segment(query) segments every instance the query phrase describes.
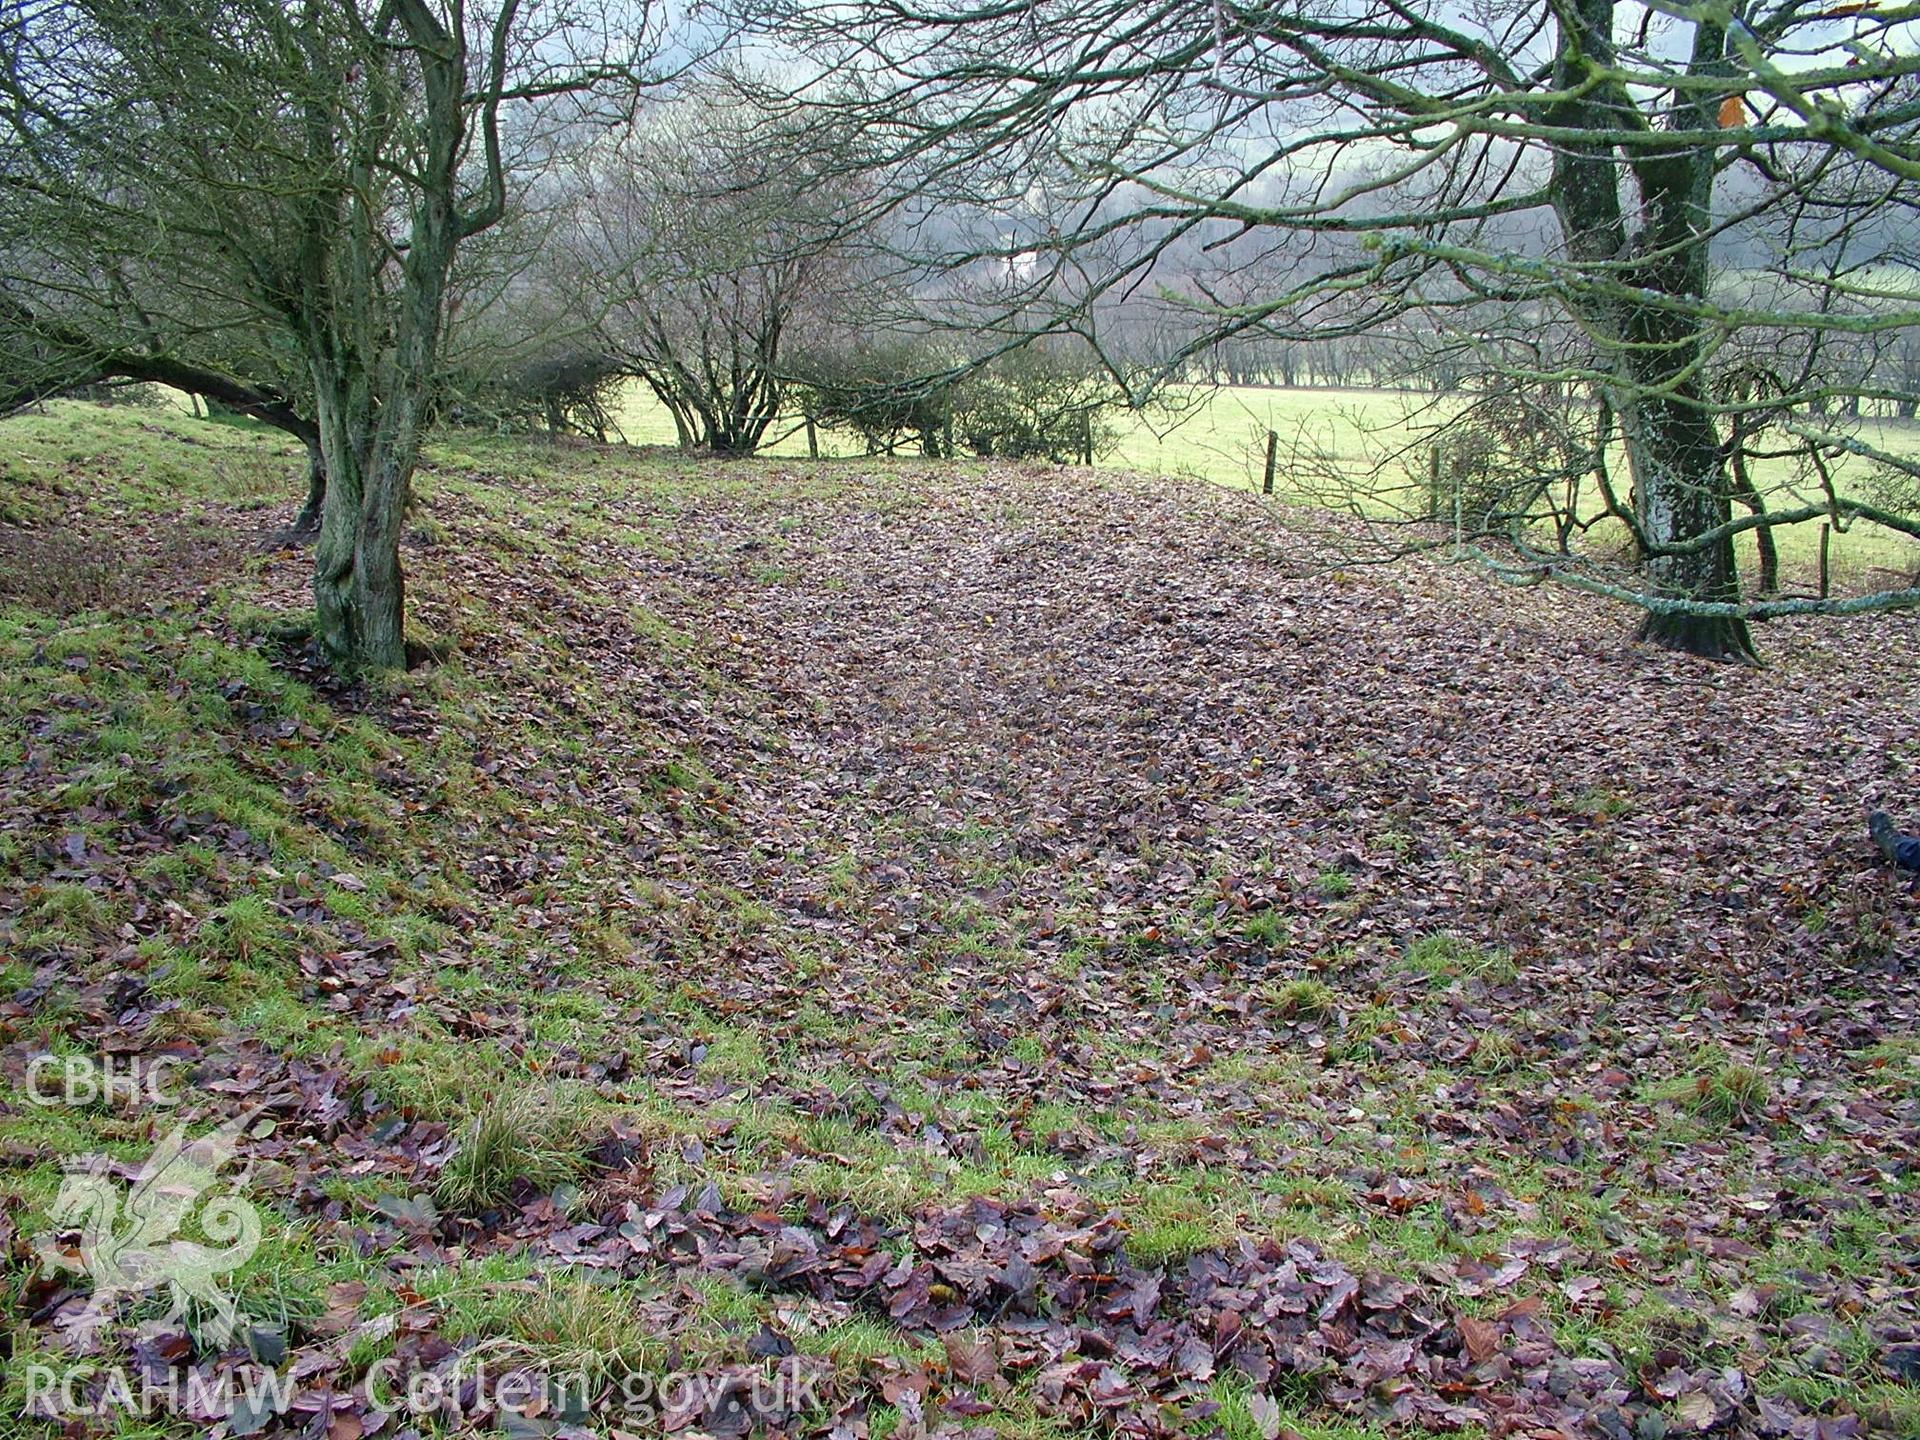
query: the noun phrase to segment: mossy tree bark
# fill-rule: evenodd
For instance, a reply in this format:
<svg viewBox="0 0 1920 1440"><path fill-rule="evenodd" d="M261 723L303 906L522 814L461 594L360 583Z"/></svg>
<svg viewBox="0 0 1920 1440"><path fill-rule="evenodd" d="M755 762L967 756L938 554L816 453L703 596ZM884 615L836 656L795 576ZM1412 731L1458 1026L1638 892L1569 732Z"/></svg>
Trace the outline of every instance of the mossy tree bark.
<svg viewBox="0 0 1920 1440"><path fill-rule="evenodd" d="M1651 605L1639 633L1649 642L1717 659L1754 660L1746 621L1707 609L1741 599L1732 537L1707 539L1731 520L1731 485L1725 452L1702 387L1705 329L1701 316L1708 286L1715 150L1702 145L1634 149L1622 162L1618 142L1646 125L1618 72L1614 45L1616 0L1576 0L1560 13L1555 79L1562 98L1547 109L1548 121L1596 138L1564 141L1553 153L1553 203L1569 255L1594 277L1570 296L1571 306L1616 374L1609 398L1620 419L1633 476L1635 531L1651 585ZM1696 27L1690 73L1701 80L1730 74L1724 27L1703 21ZM1685 121L1711 131L1723 96L1702 88L1683 110Z"/></svg>
<svg viewBox="0 0 1920 1440"><path fill-rule="evenodd" d="M434 384L452 266L461 241L497 222L505 203L494 106L483 101L479 128L488 170L480 201L462 210L460 170L470 131L467 37L420 0L395 0L395 31L407 42L367 75L364 107L345 153L347 185L313 204L301 254L309 292L329 303L305 307L302 337L313 381L326 486L315 558L314 590L320 642L336 662L349 669L396 669L407 665L404 572L399 549ZM396 134L410 153L410 223L396 264L380 197L388 194ZM339 110L314 104L306 115L310 146L336 152L345 127ZM491 85L503 84L504 34L495 34ZM511 6L498 23L511 24Z"/></svg>

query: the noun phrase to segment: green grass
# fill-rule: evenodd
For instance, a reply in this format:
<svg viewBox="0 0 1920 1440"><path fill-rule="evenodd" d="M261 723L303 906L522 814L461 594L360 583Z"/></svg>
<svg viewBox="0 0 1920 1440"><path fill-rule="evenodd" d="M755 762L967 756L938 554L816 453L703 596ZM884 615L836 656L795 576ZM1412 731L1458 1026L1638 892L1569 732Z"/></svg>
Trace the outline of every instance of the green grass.
<svg viewBox="0 0 1920 1440"><path fill-rule="evenodd" d="M668 1355L667 1345L647 1327L628 1287L596 1279L591 1273L548 1273L533 1279L529 1293L517 1285L503 1314L479 1331L506 1329L523 1353L551 1376L581 1377L592 1385L661 1369Z"/></svg>
<svg viewBox="0 0 1920 1440"><path fill-rule="evenodd" d="M937 1341L905 1332L893 1325L868 1318L857 1316L816 1329L803 1330L793 1338L799 1353L826 1356L843 1369L857 1373L876 1361L891 1357L927 1363L944 1357L944 1350Z"/></svg>
<svg viewBox="0 0 1920 1440"><path fill-rule="evenodd" d="M286 920L259 894L240 895L218 908L201 928L200 937L202 951L209 957L230 962L248 963L256 959L284 953L288 947Z"/></svg>
<svg viewBox="0 0 1920 1440"><path fill-rule="evenodd" d="M581 1113L561 1098L543 1090L519 1089L487 1097L459 1128L457 1148L443 1170L434 1196L442 1206L462 1214L477 1214L506 1202L520 1185L542 1194L577 1178L581 1172Z"/></svg>
<svg viewBox="0 0 1920 1440"><path fill-rule="evenodd" d="M1346 872L1336 868L1329 867L1321 869L1316 880L1316 887L1322 896L1331 900L1343 899L1351 893L1353 886L1352 877Z"/></svg>
<svg viewBox="0 0 1920 1440"><path fill-rule="evenodd" d="M1704 1047L1686 1074L1653 1088L1657 1097L1678 1103L1690 1113L1716 1126L1748 1125L1760 1120L1773 1098L1773 1084L1768 1072L1753 1064L1729 1058L1713 1046Z"/></svg>
<svg viewBox="0 0 1920 1440"><path fill-rule="evenodd" d="M176 515L184 501L216 501L247 510L286 500L304 463L304 452L278 431L221 424L192 417L168 392L156 390L160 404L106 407L67 401L6 418L0 473L0 522L27 523L44 519L69 502L106 515L119 508L150 514Z"/></svg>
<svg viewBox="0 0 1920 1440"><path fill-rule="evenodd" d="M1455 935L1438 934L1420 937L1409 944L1399 963L1401 969L1432 981L1470 979L1492 984L1506 983L1516 979L1517 972L1510 957L1502 951L1483 947Z"/></svg>
<svg viewBox="0 0 1920 1440"><path fill-rule="evenodd" d="M1338 1007L1336 992L1324 982L1309 978L1299 978L1269 988L1269 1002L1275 1014L1286 1019L1320 1019L1335 1013Z"/></svg>
<svg viewBox="0 0 1920 1440"><path fill-rule="evenodd" d="M1468 1060L1469 1068L1484 1074L1498 1074L1513 1070L1521 1063L1521 1047L1511 1033L1502 1029L1491 1029L1482 1032L1476 1038L1473 1050Z"/></svg>

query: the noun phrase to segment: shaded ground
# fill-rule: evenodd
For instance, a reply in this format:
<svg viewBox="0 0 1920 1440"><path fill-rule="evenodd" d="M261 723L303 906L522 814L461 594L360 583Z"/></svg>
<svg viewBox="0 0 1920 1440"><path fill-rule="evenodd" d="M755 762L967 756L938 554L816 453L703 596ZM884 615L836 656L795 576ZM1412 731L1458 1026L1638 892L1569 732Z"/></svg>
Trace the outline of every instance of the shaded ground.
<svg viewBox="0 0 1920 1440"><path fill-rule="evenodd" d="M248 435L215 434L205 483L155 494L139 437L76 407L13 441L21 520L150 562L142 593L8 598L0 612L0 918L13 1293L19 1302L7 1413L27 1402L22 1366L132 1356L154 1374L244 1372L248 1348L136 1298L96 1337L75 1334L90 1278L52 1269L36 1236L84 1261L83 1226L54 1216L59 1156L107 1148L135 1169L169 1127L267 1107L238 1141L268 1240L237 1278L255 1357L300 1377L285 1433L396 1433L427 1420L370 1406L369 1366L438 1375L487 1362L454 1427L495 1423L502 1374L589 1374L590 1407L539 1406L526 1427L647 1430L657 1417L616 1403L624 1377L688 1371L711 1381L784 1366L809 1384L760 1408L774 1430L878 1436L904 1428L1339 1435L1408 1427L1586 1435L1914 1433L1917 1406L1915 896L1864 843L1866 803L1914 809L1914 622L1766 627L1767 672L1720 669L1627 645L1625 614L1440 569L1315 575L1309 533L1244 496L1074 472L638 463L617 453L453 441L438 453L409 545L418 623L451 649L446 665L368 691L343 690L262 636L304 605L304 554L228 561L212 589L174 556L181 527L270 529L257 498L289 463ZM186 1103L163 1110L31 1104L28 1065L47 1050L191 1065ZM734 1433L748 1423L727 1384L667 1400L668 1427Z"/></svg>

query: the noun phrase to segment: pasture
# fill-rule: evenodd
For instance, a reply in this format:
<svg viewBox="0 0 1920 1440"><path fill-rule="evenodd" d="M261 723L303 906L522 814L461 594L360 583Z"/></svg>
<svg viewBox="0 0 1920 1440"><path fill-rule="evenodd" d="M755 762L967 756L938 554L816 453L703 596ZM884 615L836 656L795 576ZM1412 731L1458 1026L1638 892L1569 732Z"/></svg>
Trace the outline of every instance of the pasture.
<svg viewBox="0 0 1920 1440"><path fill-rule="evenodd" d="M1427 393L1395 390L1258 387L1198 387L1176 392L1165 410L1114 415L1119 439L1098 461L1099 468L1196 479L1229 488L1257 489L1261 483L1267 432L1279 435L1278 498L1300 504L1339 503L1324 476L1338 475L1357 488L1386 480L1396 488L1425 464L1425 431L1444 417L1453 401ZM1920 546L1869 526L1829 536L1829 568L1836 593L1887 588L1920 567ZM1790 591L1811 591L1816 585L1821 524L1811 522L1775 529L1784 586ZM627 440L639 445L673 445L672 419L644 385L634 382L617 409L616 420ZM1756 483L1773 509L1818 502L1819 486L1793 462L1769 459L1756 466ZM1920 454L1920 424L1866 418L1858 423L1859 438L1894 453ZM807 439L799 419L782 417L770 432L764 454L787 459L807 456ZM851 457L862 454L856 436L822 430L817 437L824 456ZM1842 490L1847 492L1865 471L1863 463L1846 459L1835 468ZM1751 576L1758 565L1753 540L1744 536L1739 546L1743 572ZM1627 473L1623 453L1611 458L1616 477Z"/></svg>

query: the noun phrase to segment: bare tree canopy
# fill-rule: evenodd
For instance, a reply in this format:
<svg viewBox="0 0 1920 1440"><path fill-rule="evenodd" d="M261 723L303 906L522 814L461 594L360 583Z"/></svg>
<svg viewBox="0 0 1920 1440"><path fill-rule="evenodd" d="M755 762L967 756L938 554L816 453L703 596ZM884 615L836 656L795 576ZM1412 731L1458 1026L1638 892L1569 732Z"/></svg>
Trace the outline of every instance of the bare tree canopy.
<svg viewBox="0 0 1920 1440"><path fill-rule="evenodd" d="M855 210L856 181L818 151L771 144L763 119L734 96L694 84L584 155L564 202L568 221L542 268L557 281L565 273L591 277L605 350L647 387L672 418L681 444L737 455L753 454L782 409L788 378L784 357L797 331L817 331L855 308L867 280L842 217Z"/></svg>
<svg viewBox="0 0 1920 1440"><path fill-rule="evenodd" d="M1914 377L1889 361L1920 323L1912 241L1920 232L1920 63L1906 6L1596 0L1476 6L1384 0L1246 6L1203 0L913 7L750 0L739 15L817 62L785 95L789 122L859 134L865 163L890 173L893 209L922 217L960 206L986 223L919 231L925 257L953 272L1000 275L998 323L1091 329L1106 304L1150 294L1190 319L1174 363L1231 339L1388 332L1469 351L1478 371L1509 387L1574 387L1585 394L1594 469L1618 431L1633 487L1615 506L1639 562L1624 569L1575 544L1541 545L1528 508L1508 516L1495 558L1514 573L1567 580L1639 602L1650 639L1709 655L1751 657L1747 619L1774 613L1913 605L1920 591L1909 587L1843 601L1764 600L1741 594L1733 537L1807 515L1808 506L1732 516L1739 486L1729 450L1745 420L1765 413L1815 478L1812 505L1839 523L1911 523L1834 486L1824 465L1845 456L1911 474L1912 462L1867 446L1828 420L1837 398L1877 397L1911 412ZM1769 366L1763 394L1716 380L1740 345L1764 336ZM1557 324L1574 338L1550 357L1524 341Z"/></svg>

